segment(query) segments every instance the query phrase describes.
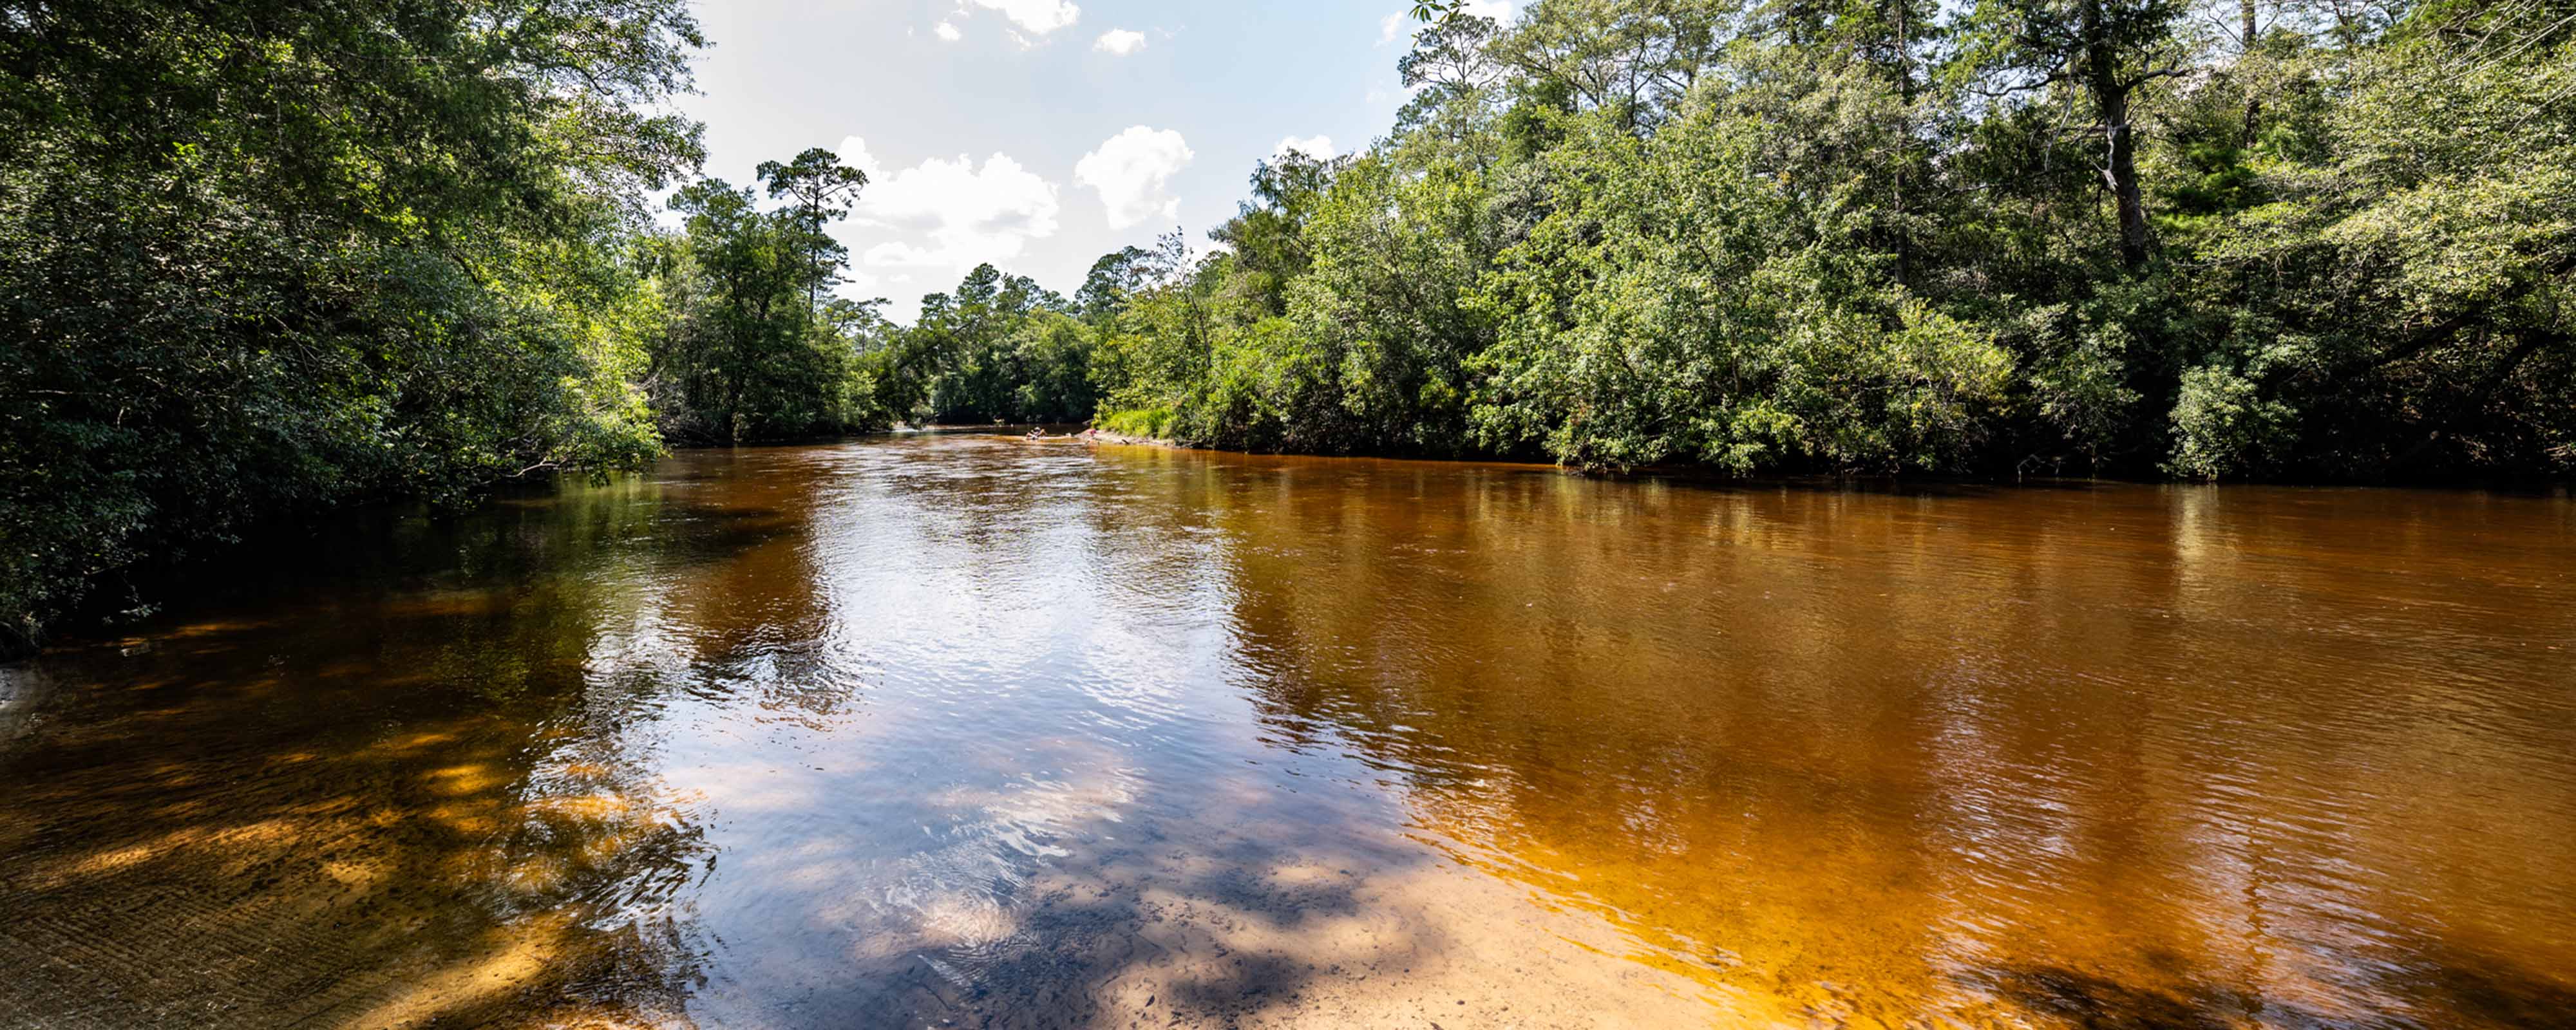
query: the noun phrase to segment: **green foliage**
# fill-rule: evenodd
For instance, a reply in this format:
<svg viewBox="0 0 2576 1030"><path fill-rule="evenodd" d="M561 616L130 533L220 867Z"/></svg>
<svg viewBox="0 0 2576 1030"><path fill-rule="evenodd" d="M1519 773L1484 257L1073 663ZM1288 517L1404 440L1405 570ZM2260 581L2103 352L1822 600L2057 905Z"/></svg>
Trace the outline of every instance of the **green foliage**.
<svg viewBox="0 0 2576 1030"><path fill-rule="evenodd" d="M848 255L827 231L867 182L822 148L759 166L757 191L707 179L677 191L678 232L646 230L642 198L697 162L696 126L660 113L701 41L680 0L154 2L67 0L0 8L0 394L0 635L20 638L102 576L224 535L251 517L378 495L462 499L498 477L639 464L663 444L803 437L906 422L1084 421L1121 433L1264 451L1543 455L1583 468L1697 461L1723 469L2333 478L2568 476L2576 462L2576 26L2546 4L2282 5L2206 26L2175 0L1768 0L1538 0L1504 23L1431 2L1397 70L1413 93L1387 138L1351 157L1288 154L1255 167L1250 198L1195 252L1179 234L1102 257L1071 301L986 265L896 327L871 303L831 298Z"/></svg>
<svg viewBox="0 0 2576 1030"><path fill-rule="evenodd" d="M1626 134L1610 117L1586 116L1574 137L1547 158L1558 209L1525 241L1504 254L1476 302L1502 325L1499 341L1476 364L1490 376L1473 412L1481 441L1504 450L1534 444L1569 464L1626 467L1673 460L1703 461L1736 471L1801 464L1837 468L1951 467L1977 439L1979 409L1999 400L2011 359L1986 336L1912 298L1886 277L1886 261L1865 246L1866 219L1833 191L1805 200L1758 170L1766 129L1759 121L1725 118L1703 104L1692 108L1648 140Z"/></svg>
<svg viewBox="0 0 2576 1030"><path fill-rule="evenodd" d="M791 164L765 163L760 170L772 193L796 198L789 206L763 211L753 192L712 178L689 184L671 197L670 206L688 216L678 238L656 241L663 268L661 284L670 327L654 348L651 377L664 432L673 439L702 443L729 443L814 437L883 426L872 375L860 358L859 343L884 327L871 306L855 312L820 303L822 288L838 279L847 251L824 231L865 181L863 173L840 166L830 150L812 149Z"/></svg>
<svg viewBox="0 0 2576 1030"><path fill-rule="evenodd" d="M2206 385L2197 410L2228 411L2221 394L2297 422L2291 445L2276 445L2273 466L2326 475L2569 473L2576 464L2576 316L2569 278L2576 270L2576 41L2538 11L2512 16L2435 7L2401 24L2404 38L2386 45L2311 57L2305 77L2333 81L2339 100L2293 109L2248 159L2263 200L2208 227L2196 303L2231 314L2197 363L2237 369L2252 391ZM2212 430L2177 439L2174 463L2199 476L2263 467L2208 457L2239 452L2206 441ZM2475 32L2455 32L2452 21L2476 18Z"/></svg>
<svg viewBox="0 0 2576 1030"><path fill-rule="evenodd" d="M1094 346L1085 325L1074 317L1075 306L1023 276L1005 275L987 263L969 272L954 292L925 296L916 326L899 334L889 357L890 374L900 381L888 395L898 415L916 422L977 423L1063 423L1088 419L1098 403L1093 371ZM1091 303L1115 307L1117 293L1094 293Z"/></svg>
<svg viewBox="0 0 2576 1030"><path fill-rule="evenodd" d="M626 245L644 193L697 160L697 127L653 111L685 82L698 31L679 0L592 0L489 6L388 0L160 3L143 0L66 0L8 7L0 25L0 247L0 649L27 646L47 620L107 577L224 538L248 519L377 495L459 499L494 479L574 466L599 469L640 464L661 447L632 378L661 316Z"/></svg>
<svg viewBox="0 0 2576 1030"><path fill-rule="evenodd" d="M2169 467L2176 475L2213 480L2229 476L2263 471L2291 445L2293 413L2281 402L2262 398L2255 383L2221 366L2201 366L2184 372L2173 415L2176 441Z"/></svg>
<svg viewBox="0 0 2576 1030"><path fill-rule="evenodd" d="M1104 412L1096 420L1095 424L1105 431L1123 435L1153 439L1169 438L1174 414L1168 409L1128 410Z"/></svg>
<svg viewBox="0 0 2576 1030"><path fill-rule="evenodd" d="M1305 273L1312 264L1305 231L1342 161L1292 152L1259 164L1252 178L1253 199L1242 204L1238 216L1213 231L1210 238L1226 247L1233 265L1223 277L1240 294L1239 302L1270 315L1285 311L1287 284Z"/></svg>
<svg viewBox="0 0 2576 1030"><path fill-rule="evenodd" d="M2566 474L2576 460L2576 360L2567 313L2576 261L2576 82L2569 55L2576 30L2530 5L2439 4L2383 15L2295 5L2213 33L2173 0L1997 0L1945 7L1912 0L1779 0L1764 4L1540 0L1507 25L1439 4L1398 66L1413 94L1390 137L1363 154L1327 162L1294 155L1256 168L1251 199L1194 255L1177 238L1103 257L1076 305L1094 393L1124 426L1192 443L1267 451L1540 454L1583 468L1697 461L1725 469L2333 477ZM939 367L1015 381L1005 362L962 357Z"/></svg>

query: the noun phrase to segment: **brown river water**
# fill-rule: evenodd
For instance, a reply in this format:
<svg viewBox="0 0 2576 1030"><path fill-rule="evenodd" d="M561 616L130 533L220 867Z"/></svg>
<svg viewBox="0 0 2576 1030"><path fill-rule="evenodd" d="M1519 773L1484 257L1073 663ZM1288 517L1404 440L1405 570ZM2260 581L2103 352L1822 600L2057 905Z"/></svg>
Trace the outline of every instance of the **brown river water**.
<svg viewBox="0 0 2576 1030"><path fill-rule="evenodd" d="M0 1026L47 1028L1194 1026L2576 1027L2576 502L2561 494L2108 485L1866 487L1573 477L1544 467L1234 456L959 434L673 456L649 476L498 501L460 518L362 511L228 565L122 639L74 643L0 673Z"/></svg>

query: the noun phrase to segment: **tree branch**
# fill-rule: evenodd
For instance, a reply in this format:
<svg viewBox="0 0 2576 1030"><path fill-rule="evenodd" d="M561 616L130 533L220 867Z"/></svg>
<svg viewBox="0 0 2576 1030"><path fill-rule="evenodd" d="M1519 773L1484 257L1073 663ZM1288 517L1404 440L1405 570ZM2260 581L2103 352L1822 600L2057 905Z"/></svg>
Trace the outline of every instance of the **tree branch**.
<svg viewBox="0 0 2576 1030"><path fill-rule="evenodd" d="M2157 78L2178 77L2189 73L2190 69L2180 66L2176 66L2143 73L2121 82L2119 87L2124 91L2133 89Z"/></svg>

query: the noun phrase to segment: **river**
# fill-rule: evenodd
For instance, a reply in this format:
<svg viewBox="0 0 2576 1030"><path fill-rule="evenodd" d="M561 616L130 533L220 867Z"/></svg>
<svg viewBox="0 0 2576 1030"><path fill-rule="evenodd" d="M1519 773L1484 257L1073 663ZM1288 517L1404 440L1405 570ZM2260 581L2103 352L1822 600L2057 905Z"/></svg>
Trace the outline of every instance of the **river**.
<svg viewBox="0 0 2576 1030"><path fill-rule="evenodd" d="M460 518L363 511L249 549L119 638L68 643L0 678L0 1026L41 1028L1121 1026L2523 1027L2576 1025L2576 503L2565 494L2124 485L1910 486L1585 478L1535 466L1245 456L925 433L831 446L678 453L648 475L498 500Z"/></svg>

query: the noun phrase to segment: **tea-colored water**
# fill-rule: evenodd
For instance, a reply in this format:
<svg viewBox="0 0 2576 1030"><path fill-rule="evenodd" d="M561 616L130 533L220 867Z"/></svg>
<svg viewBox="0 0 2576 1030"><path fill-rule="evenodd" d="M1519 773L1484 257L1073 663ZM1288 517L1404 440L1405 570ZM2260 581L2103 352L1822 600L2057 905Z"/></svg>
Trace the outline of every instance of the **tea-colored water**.
<svg viewBox="0 0 2576 1030"><path fill-rule="evenodd" d="M679 454L645 478L501 502L457 520L365 512L255 555L122 640L66 647L0 675L0 1025L50 1028L688 1025L767 1028L946 1025L2495 1027L2576 1024L2576 500L2474 493L2088 485L1887 490L1580 478L1537 467L1272 458L929 434L840 446Z"/></svg>

